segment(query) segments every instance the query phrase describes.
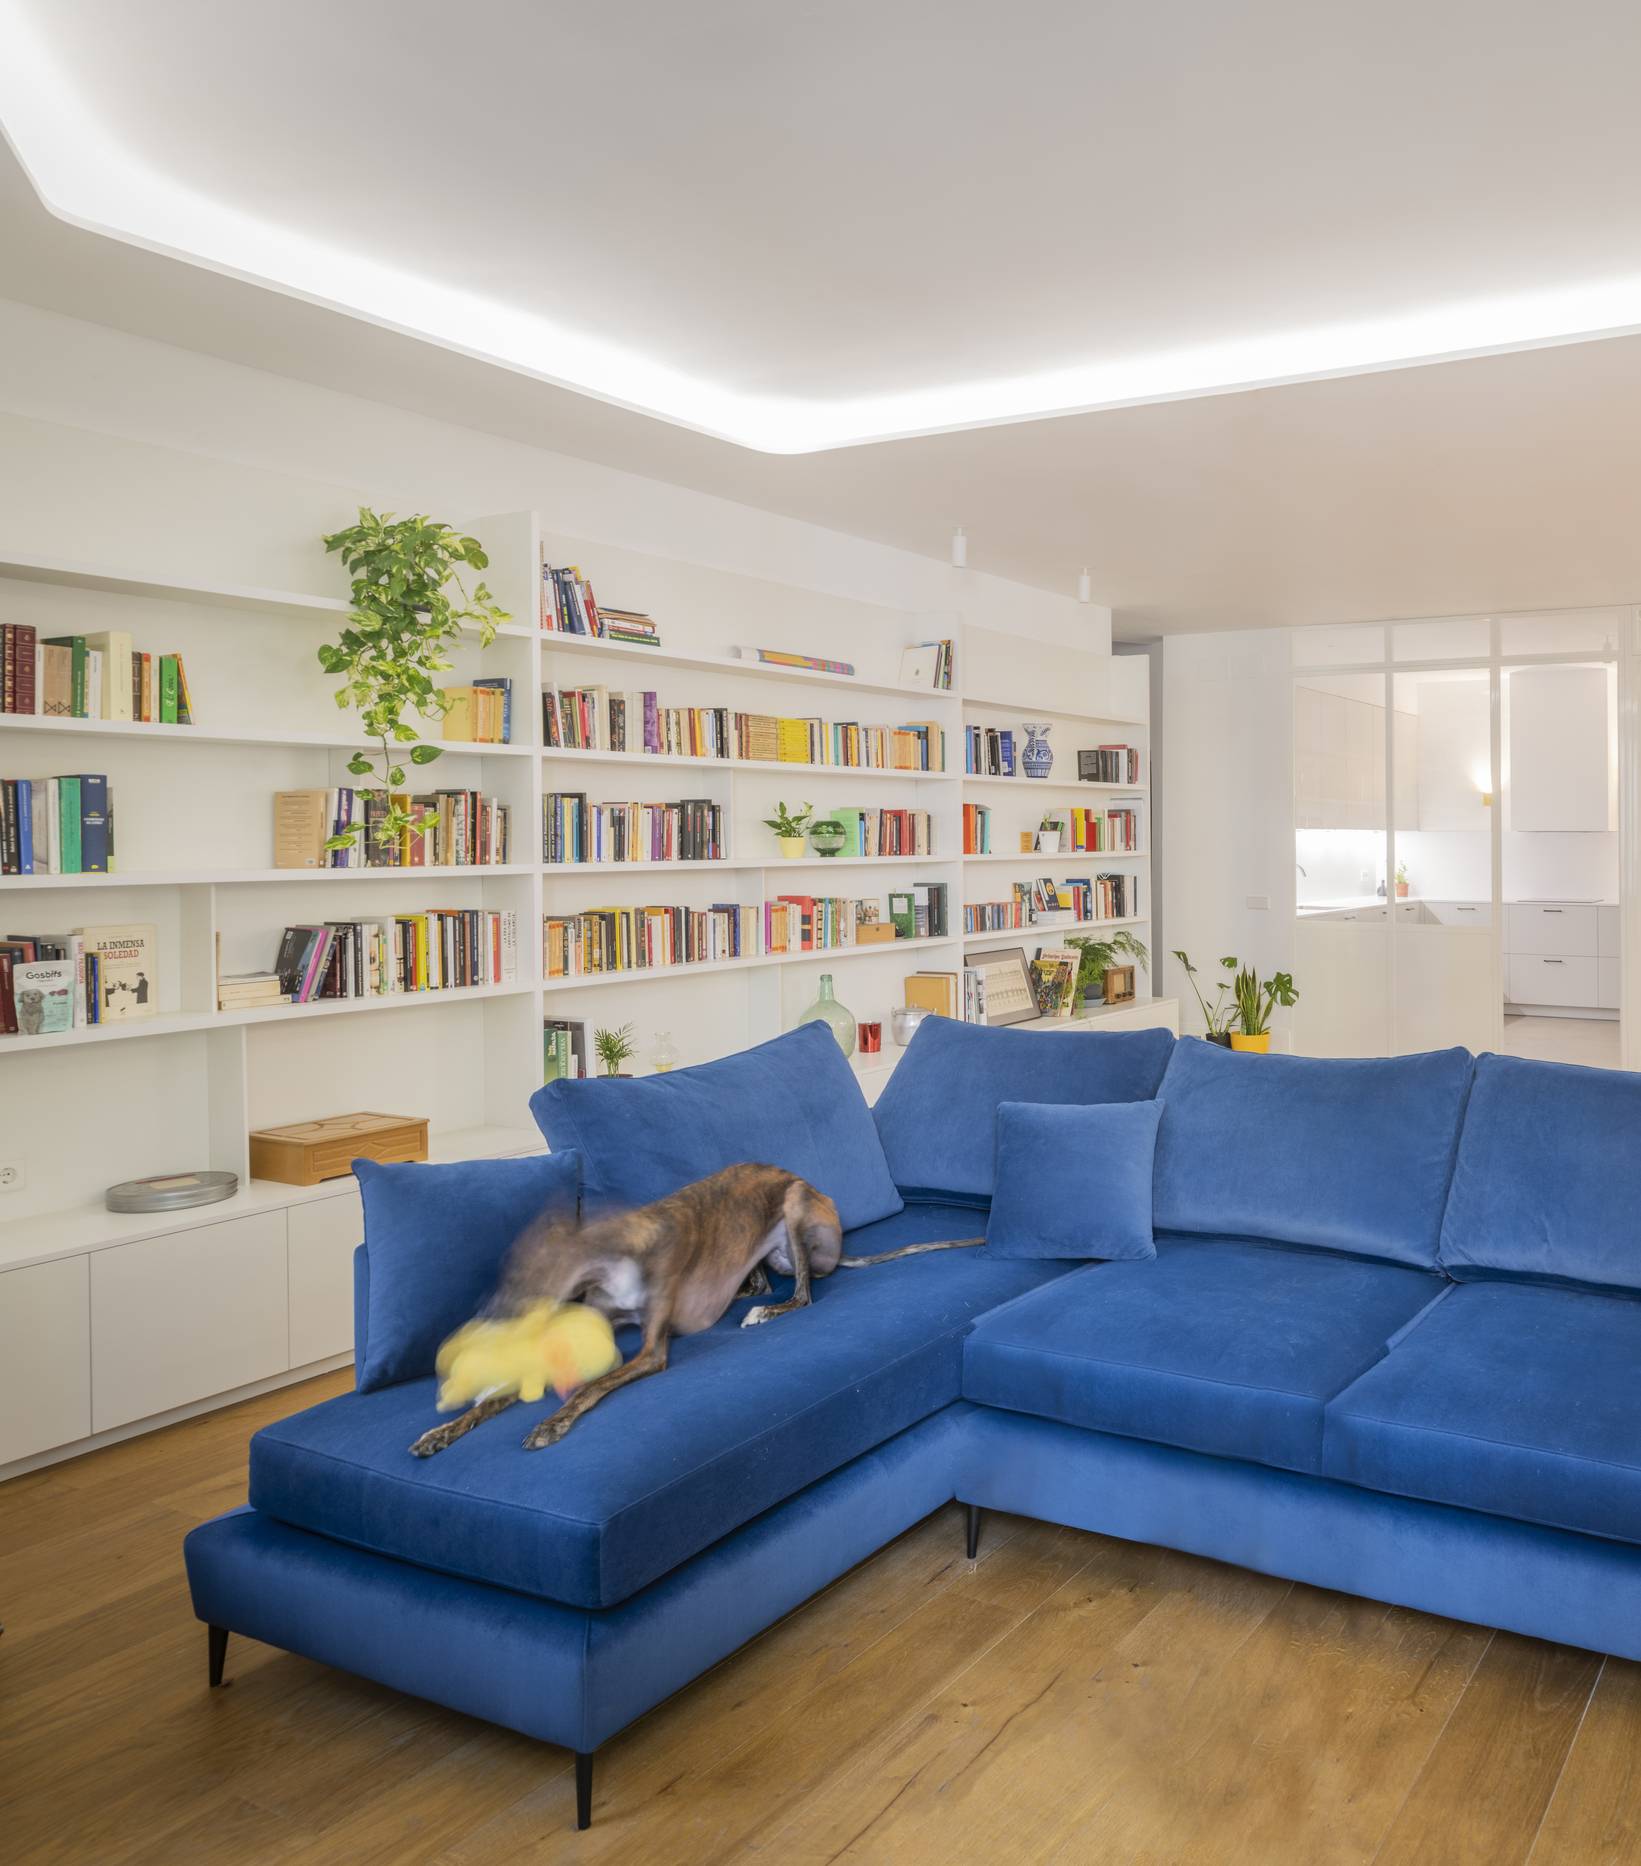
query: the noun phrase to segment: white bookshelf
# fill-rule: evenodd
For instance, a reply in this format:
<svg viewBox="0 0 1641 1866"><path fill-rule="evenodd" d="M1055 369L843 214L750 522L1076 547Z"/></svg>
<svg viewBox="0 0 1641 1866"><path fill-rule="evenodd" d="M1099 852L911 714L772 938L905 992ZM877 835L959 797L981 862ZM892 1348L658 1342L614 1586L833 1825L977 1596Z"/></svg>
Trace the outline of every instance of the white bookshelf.
<svg viewBox="0 0 1641 1866"><path fill-rule="evenodd" d="M283 1362L245 1372L234 1394L345 1358L358 1195L351 1178L304 1190L249 1179L249 1130L359 1107L428 1117L434 1158L478 1157L537 1148L526 1104L541 1080L543 1019L634 1025L641 1073L663 1029L687 1064L747 1046L791 1026L827 971L856 1017L884 1024L883 1053L853 1059L863 1091L875 1098L898 1061L887 1026L910 970L958 971L966 949L1034 942L1032 929L964 936L964 902L994 897L971 862L1003 862L1000 881L1133 867L1141 911L1111 925L1145 926L1144 854L962 857L962 803L972 798L994 809L994 835L1026 828L1047 797L1134 795L1148 808L1148 789L1071 782L1076 744L1127 739L1150 765L1139 665L965 628L957 613L920 614L542 531L531 513L462 519L491 555L486 580L513 619L486 650L470 634L452 649L451 684L498 673L513 679L513 744L451 744L420 781L496 794L512 809L512 861L489 868L281 870L272 865L272 793L342 783L357 738L314 654L347 613L345 574L315 541L310 589L190 581L162 567L12 559L0 564L0 617L54 635L128 629L139 649L185 656L198 724L188 727L0 717L0 776L40 778L86 768L107 772L117 806L116 874L0 878L0 932L49 934L85 925L148 921L159 931L156 1015L47 1037L0 1039L0 1161L24 1166L25 1186L0 1200L0 1276L28 1277L0 1294L95 1310L99 1252L154 1251L155 1273L177 1279L178 1341L153 1352L187 1364L195 1331L234 1331L236 1291L257 1281L180 1271L177 1239L196 1234L231 1252L283 1252L290 1309ZM542 977L543 914L606 905L761 903L793 891L877 899L925 878L948 886L946 936L566 979ZM267 967L286 923L389 915L433 907L512 908L519 916L519 978L510 985L237 1011L215 1009L215 950L226 973ZM652 687L666 706L714 705L884 726L931 720L945 731L947 770L935 772L559 750L545 746L539 695L548 686ZM547 865L540 860L543 796L583 790L591 803L709 796L725 809L726 860ZM930 856L784 859L762 823L776 803L928 809L935 833ZM658 650L544 632L538 627L540 563L579 564L602 599L655 616L664 641ZM204 1166L238 1171L243 1189L231 1203L149 1219L118 1218L102 1209L101 1189L119 1179ZM1025 717L1058 721L1051 783L964 778L962 727L971 718L1019 727ZM69 1450L232 1395L224 1388L182 1396L160 1382L141 1418L109 1419L94 1397L99 1353L86 1320L84 1426ZM958 642L955 690L908 689L898 678L903 647L944 636ZM854 677L771 666L731 655L744 642L853 662ZM61 1450L0 1435L0 1474Z"/></svg>

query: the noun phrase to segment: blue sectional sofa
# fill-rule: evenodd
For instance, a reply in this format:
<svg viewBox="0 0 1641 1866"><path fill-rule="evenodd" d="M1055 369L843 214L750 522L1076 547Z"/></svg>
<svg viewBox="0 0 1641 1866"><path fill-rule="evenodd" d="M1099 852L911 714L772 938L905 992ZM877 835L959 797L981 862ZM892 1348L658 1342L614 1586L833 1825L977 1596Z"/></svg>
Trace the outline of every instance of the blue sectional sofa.
<svg viewBox="0 0 1641 1866"><path fill-rule="evenodd" d="M1032 1036L927 1019L872 1112L827 1032L812 1025L742 1055L662 1078L550 1085L532 1103L552 1151L543 1161L366 1170L357 1327L360 1389L264 1429L252 1440L249 1503L190 1534L185 1558L216 1684L233 1630L576 1751L578 1824L590 1818L592 1753L610 1736L916 1521L954 1498L969 1505L971 1549L985 1507L1026 1514L1504 1628L1641 1659L1641 1077L1462 1052L1354 1062L1243 1055L1157 1032ZM711 1331L676 1342L668 1371L613 1395L556 1447L526 1455L519 1442L544 1407L519 1407L425 1462L406 1449L433 1418L432 1344L469 1312L530 1203L645 1200L738 1158L766 1159L809 1177L839 1202L851 1255L984 1232L997 1183L999 1107L1053 1104L1058 1137L1120 1105L1160 1100L1152 1166L1148 1232L1111 1262L1098 1153L1067 1144L1032 1160L1030 1191L1076 1213L1079 1258L1034 1256L1003 1240L822 1279L809 1310L742 1332L740 1303Z"/></svg>

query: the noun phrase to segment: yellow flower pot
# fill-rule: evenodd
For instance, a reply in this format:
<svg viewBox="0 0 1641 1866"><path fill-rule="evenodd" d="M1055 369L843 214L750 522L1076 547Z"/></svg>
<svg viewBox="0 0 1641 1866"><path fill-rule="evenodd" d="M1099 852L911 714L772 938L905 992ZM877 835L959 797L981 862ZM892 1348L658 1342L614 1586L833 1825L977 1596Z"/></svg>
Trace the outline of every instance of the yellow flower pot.
<svg viewBox="0 0 1641 1866"><path fill-rule="evenodd" d="M1251 1034L1240 1032L1231 1032L1231 1047L1237 1051L1244 1051L1264 1054L1270 1051L1270 1032Z"/></svg>

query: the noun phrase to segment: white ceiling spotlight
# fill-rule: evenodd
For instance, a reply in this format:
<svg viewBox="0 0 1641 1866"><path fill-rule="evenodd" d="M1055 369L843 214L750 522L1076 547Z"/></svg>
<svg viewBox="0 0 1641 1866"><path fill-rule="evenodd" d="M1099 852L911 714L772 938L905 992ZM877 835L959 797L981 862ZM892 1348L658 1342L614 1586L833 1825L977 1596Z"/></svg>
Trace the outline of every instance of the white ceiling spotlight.
<svg viewBox="0 0 1641 1866"><path fill-rule="evenodd" d="M1089 604L1092 600L1091 578L1088 570L1085 566L1079 575L1078 584L1077 599L1080 604Z"/></svg>
<svg viewBox="0 0 1641 1866"><path fill-rule="evenodd" d="M967 539L964 531L960 525L953 531L951 543L951 564L954 569L963 570L967 568Z"/></svg>

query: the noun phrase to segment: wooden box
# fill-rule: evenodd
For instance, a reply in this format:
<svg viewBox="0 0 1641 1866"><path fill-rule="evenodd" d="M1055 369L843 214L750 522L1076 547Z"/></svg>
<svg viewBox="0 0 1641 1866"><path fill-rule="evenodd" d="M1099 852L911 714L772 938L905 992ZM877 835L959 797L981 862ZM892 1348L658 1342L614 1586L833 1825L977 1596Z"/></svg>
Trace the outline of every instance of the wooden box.
<svg viewBox="0 0 1641 1866"><path fill-rule="evenodd" d="M249 1134L251 1177L306 1187L350 1174L352 1160L363 1157L382 1163L418 1162L427 1160L428 1119L362 1112L256 1131Z"/></svg>
<svg viewBox="0 0 1641 1866"><path fill-rule="evenodd" d="M866 922L856 923L856 944L891 943L897 936L896 929L893 922Z"/></svg>
<svg viewBox="0 0 1641 1866"><path fill-rule="evenodd" d="M1119 966L1107 966L1103 976L1103 999L1106 1004L1119 1004L1133 1001L1136 996L1136 976L1135 967L1131 965Z"/></svg>

